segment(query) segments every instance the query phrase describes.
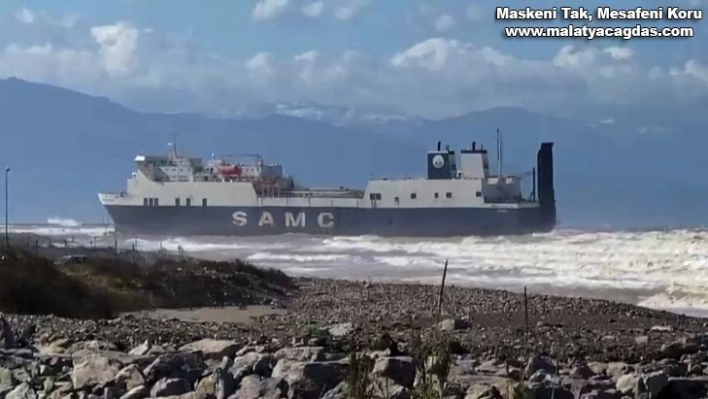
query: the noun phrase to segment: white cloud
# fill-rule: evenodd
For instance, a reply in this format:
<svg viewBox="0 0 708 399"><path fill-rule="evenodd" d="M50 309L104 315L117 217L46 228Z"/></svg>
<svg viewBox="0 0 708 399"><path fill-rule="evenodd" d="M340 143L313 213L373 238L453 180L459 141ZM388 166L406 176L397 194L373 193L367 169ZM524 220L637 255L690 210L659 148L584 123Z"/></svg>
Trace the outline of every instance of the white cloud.
<svg viewBox="0 0 708 399"><path fill-rule="evenodd" d="M91 33L99 47L99 52L102 57L103 64L107 73L117 77L129 74L135 65L136 49L137 51L139 31L132 24L124 22L119 22L112 25L99 26L91 28Z"/></svg>
<svg viewBox="0 0 708 399"><path fill-rule="evenodd" d="M21 10L15 13L15 18L19 21L25 24L33 24L35 20L35 16L33 12L28 9L23 7Z"/></svg>
<svg viewBox="0 0 708 399"><path fill-rule="evenodd" d="M212 112L265 101L290 101L313 102L342 106L395 106L421 116L442 117L495 106L520 106L560 113L593 105L610 106L618 104L658 101L669 107L693 101L700 96L708 96L708 65L688 58L671 66L649 64L628 47L599 42L562 46L552 58L522 57L488 46L480 46L468 41L439 37L422 40L383 57L356 51L330 53L304 47L298 55L286 57L263 51L241 59L203 52L187 39L170 37L124 21L91 27L82 22L71 28L62 27L67 34L57 37L53 29L45 38L13 43L0 50L0 77L12 76L59 85L95 94L104 95L132 105L178 108L182 110Z"/></svg>
<svg viewBox="0 0 708 399"><path fill-rule="evenodd" d="M344 21L350 21L355 19L367 8L372 5L372 0L264 0L260 0L255 4L252 14L252 19L256 21L261 21L277 19L286 15L293 15L293 11L299 10L300 15L310 18L319 18L327 15L337 20Z"/></svg>
<svg viewBox="0 0 708 399"><path fill-rule="evenodd" d="M289 0L259 0L254 7L252 12L252 16L253 20L260 21L277 18L278 17L285 12L289 5Z"/></svg>
<svg viewBox="0 0 708 399"><path fill-rule="evenodd" d="M458 24L457 19L449 13L425 3L418 3L409 15L409 22L421 32L428 32L443 33L448 32L455 28Z"/></svg>
<svg viewBox="0 0 708 399"><path fill-rule="evenodd" d="M467 19L472 22L479 22L484 20L484 14L483 10L481 6L476 4L472 4L467 7L465 14Z"/></svg>
<svg viewBox="0 0 708 399"><path fill-rule="evenodd" d="M435 29L440 33L448 31L452 29L456 26L457 22L456 22L455 18L448 14L443 14L436 18L434 23Z"/></svg>
<svg viewBox="0 0 708 399"><path fill-rule="evenodd" d="M612 47L605 48L605 52L611 55L614 59L619 61L631 59L634 55L633 50L627 47L618 47L614 46Z"/></svg>
<svg viewBox="0 0 708 399"><path fill-rule="evenodd" d="M359 15L364 9L371 5L371 0L340 0L334 11L334 17L339 20L345 21L353 19Z"/></svg>
<svg viewBox="0 0 708 399"><path fill-rule="evenodd" d="M302 13L308 17L314 18L319 17L323 14L325 9L323 1L316 1L305 5L302 9Z"/></svg>

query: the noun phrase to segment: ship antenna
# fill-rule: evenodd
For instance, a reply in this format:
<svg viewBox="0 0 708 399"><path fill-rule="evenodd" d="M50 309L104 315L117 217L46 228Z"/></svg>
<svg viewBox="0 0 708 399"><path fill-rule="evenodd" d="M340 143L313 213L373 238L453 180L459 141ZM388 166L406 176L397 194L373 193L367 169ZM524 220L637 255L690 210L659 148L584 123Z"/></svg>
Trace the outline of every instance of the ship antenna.
<svg viewBox="0 0 708 399"><path fill-rule="evenodd" d="M177 150L177 134L174 130L173 133L173 152L175 157L179 156L178 155Z"/></svg>
<svg viewBox="0 0 708 399"><path fill-rule="evenodd" d="M502 139L501 132L499 128L496 129L497 137L497 154L498 172L498 176L501 177L502 175Z"/></svg>

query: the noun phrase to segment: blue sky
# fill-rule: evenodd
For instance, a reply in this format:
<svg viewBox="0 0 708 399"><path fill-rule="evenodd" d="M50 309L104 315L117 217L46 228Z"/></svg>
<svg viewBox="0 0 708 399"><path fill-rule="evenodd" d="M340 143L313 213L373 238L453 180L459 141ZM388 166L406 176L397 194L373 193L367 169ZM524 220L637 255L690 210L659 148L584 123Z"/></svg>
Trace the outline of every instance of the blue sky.
<svg viewBox="0 0 708 399"><path fill-rule="evenodd" d="M493 22L494 2L457 0L417 1L389 0L201 0L71 0L5 0L0 3L0 77L12 76L50 83L90 93L104 95L135 108L163 111L227 112L252 103L288 101L313 102L342 107L384 107L426 117L445 117L476 109L507 105L550 110L621 105L649 98L666 98L666 106L703 99L708 89L708 61L705 50L705 20L694 24L699 35L692 39L635 39L630 41L569 39L559 40L514 40L501 37L502 23ZM701 8L700 0L680 0L674 4ZM538 8L562 3L541 0L534 3ZM586 1L575 3L591 8L602 3ZM653 0L624 6L660 4Z"/></svg>

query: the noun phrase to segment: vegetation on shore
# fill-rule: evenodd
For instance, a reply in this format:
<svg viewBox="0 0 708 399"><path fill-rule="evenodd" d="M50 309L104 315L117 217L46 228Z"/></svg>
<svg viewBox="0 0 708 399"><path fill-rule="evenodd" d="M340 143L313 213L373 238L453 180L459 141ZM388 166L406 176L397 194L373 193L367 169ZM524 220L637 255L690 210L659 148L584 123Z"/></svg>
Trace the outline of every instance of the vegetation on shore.
<svg viewBox="0 0 708 399"><path fill-rule="evenodd" d="M179 308L226 305L247 305L278 302L297 286L287 275L277 270L260 268L239 260L228 262L201 261L189 259L164 258L149 264L139 264L120 258L90 257L79 263L56 264L52 259L17 249L0 254L0 312L28 314L53 314L58 316L76 318L108 318L124 312L156 308Z"/></svg>

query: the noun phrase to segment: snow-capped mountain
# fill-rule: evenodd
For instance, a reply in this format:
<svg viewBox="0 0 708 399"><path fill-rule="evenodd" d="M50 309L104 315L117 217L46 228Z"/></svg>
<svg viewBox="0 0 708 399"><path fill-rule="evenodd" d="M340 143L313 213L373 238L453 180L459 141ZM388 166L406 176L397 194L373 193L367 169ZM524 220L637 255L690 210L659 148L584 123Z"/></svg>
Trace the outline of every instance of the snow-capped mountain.
<svg viewBox="0 0 708 399"><path fill-rule="evenodd" d="M415 122L418 118L410 116L399 110L368 107L349 108L302 102L284 102L282 103L261 103L235 108L213 112L210 116L225 119L246 119L261 118L273 115L285 115L302 119L326 122L336 126L369 125L376 125L400 122Z"/></svg>

